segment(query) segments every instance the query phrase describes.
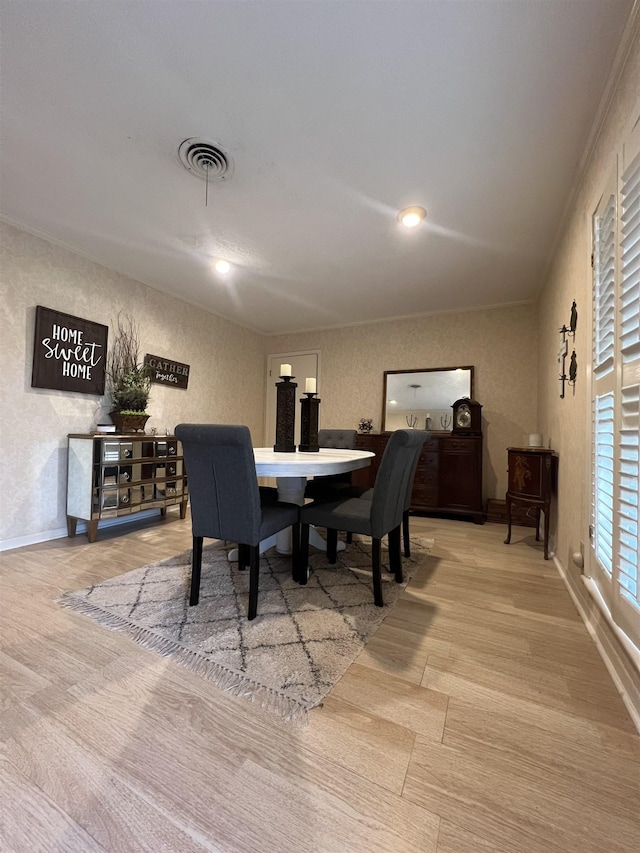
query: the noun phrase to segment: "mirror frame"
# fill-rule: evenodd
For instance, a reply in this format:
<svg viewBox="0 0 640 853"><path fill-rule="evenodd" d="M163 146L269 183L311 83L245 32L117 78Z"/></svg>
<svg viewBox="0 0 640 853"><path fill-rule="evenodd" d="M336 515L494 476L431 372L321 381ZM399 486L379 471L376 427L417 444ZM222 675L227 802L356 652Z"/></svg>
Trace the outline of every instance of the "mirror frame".
<svg viewBox="0 0 640 853"><path fill-rule="evenodd" d="M459 366L440 368L433 368L402 370L394 370L384 371L383 394L382 414L381 423L381 432L386 432L387 410L387 393L388 377L394 375L405 374L408 376L415 376L416 374L435 373L441 373L459 370L470 370L470 385L469 398L474 399L474 365L464 365ZM450 431L445 430L429 429L433 433L447 433ZM451 405L456 401L452 400Z"/></svg>

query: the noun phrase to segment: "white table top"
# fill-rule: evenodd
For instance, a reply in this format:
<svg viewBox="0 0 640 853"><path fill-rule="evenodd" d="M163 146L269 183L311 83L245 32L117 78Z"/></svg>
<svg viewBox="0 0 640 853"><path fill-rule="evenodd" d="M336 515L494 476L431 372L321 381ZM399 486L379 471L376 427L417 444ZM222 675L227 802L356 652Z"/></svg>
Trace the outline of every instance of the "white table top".
<svg viewBox="0 0 640 853"><path fill-rule="evenodd" d="M369 466L371 458L376 454L369 451L365 451L325 448L320 448L318 452L298 452L290 453L276 452L271 448L254 448L257 475L269 477L296 477L319 476L341 473Z"/></svg>

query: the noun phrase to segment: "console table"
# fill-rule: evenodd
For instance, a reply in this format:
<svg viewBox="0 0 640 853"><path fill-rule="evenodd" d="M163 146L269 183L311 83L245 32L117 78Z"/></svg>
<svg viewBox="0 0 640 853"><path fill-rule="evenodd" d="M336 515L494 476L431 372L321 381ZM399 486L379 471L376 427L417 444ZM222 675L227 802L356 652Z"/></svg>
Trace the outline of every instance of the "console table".
<svg viewBox="0 0 640 853"><path fill-rule="evenodd" d="M156 437L143 434L108 434L68 435L67 526L70 538L76 535L77 520L87 521L88 542L96 542L99 520L130 515L149 509L159 508L164 516L168 506L180 505L180 518L185 518L188 499L187 481L180 442L173 436Z"/></svg>
<svg viewBox="0 0 640 853"><path fill-rule="evenodd" d="M485 520L482 497L482 435L458 435L431 433L424 445L420 455L412 491L411 510L420 513L471 517L475 523L482 524ZM356 448L373 451L376 455L370 468L354 472L352 479L354 484L369 488L373 487L383 453L391 433L357 435Z"/></svg>
<svg viewBox="0 0 640 853"><path fill-rule="evenodd" d="M508 447L508 486L506 497L508 532L505 544L511 544L512 506L513 502L536 509L536 541L540 541L540 510L544 513L545 520L544 539L544 559L548 561L549 518L552 496L554 491L557 471L557 456L553 450L544 448L527 448Z"/></svg>

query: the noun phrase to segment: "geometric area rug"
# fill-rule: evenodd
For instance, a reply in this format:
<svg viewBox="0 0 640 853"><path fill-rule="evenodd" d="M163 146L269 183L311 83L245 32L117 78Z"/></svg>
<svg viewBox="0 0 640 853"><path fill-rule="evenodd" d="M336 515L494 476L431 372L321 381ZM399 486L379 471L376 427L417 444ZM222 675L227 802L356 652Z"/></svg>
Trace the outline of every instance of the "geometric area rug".
<svg viewBox="0 0 640 853"><path fill-rule="evenodd" d="M174 660L234 695L243 697L289 720L306 720L308 711L319 704L357 656L394 605L416 568L431 550L434 540L412 538L411 559L402 558L404 583L399 586L388 571L388 553L382 549L383 608L373 605L370 540L354 536L353 543L338 553L338 563L330 566L324 553L310 549L310 575L306 587L292 581L290 558L280 556L273 547L261 557L257 619L247 621L248 573L227 560L228 546L216 540L203 549L200 598L198 606L188 607L191 555L190 550L75 592L66 593L58 603L86 615L107 628L126 632L136 643Z"/></svg>

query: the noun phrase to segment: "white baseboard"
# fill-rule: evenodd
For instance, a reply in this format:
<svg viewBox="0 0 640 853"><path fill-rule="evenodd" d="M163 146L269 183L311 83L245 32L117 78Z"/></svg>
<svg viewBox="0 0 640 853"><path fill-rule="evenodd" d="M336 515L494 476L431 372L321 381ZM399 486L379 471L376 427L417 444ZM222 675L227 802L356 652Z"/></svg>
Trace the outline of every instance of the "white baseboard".
<svg viewBox="0 0 640 853"><path fill-rule="evenodd" d="M0 552L66 537L68 536L67 526L65 527L0 541ZM160 515L160 509L151 509L130 515L100 520L98 531L111 527L131 523ZM77 534L85 534L88 526L85 522L79 521L77 525Z"/></svg>
<svg viewBox="0 0 640 853"><path fill-rule="evenodd" d="M592 595L588 587L589 581L582 576L578 580L569 573L555 555L553 561L589 633L592 638L636 728L640 734L640 673L608 618L600 605L596 596Z"/></svg>

